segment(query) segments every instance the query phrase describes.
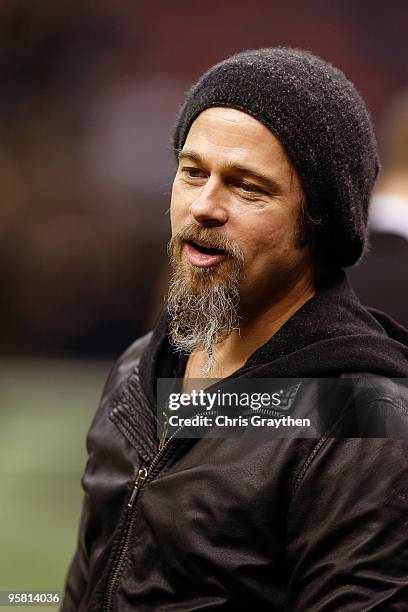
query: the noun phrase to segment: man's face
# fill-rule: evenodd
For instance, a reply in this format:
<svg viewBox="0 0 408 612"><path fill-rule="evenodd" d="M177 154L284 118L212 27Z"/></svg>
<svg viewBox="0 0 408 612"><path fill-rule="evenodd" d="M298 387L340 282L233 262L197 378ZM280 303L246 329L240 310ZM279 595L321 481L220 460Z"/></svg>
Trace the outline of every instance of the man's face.
<svg viewBox="0 0 408 612"><path fill-rule="evenodd" d="M301 203L304 195L296 172L279 140L261 123L245 113L234 109L215 107L203 111L192 124L179 158L179 166L174 180L171 201L171 224L173 237L190 226L192 233L185 237L194 237L205 246L221 246L217 239L224 238L241 250L244 260L239 286L240 304L250 309L261 300L268 304L279 298L311 267L309 249L299 247L298 232ZM228 276L233 256L201 253L200 247L189 241L179 241L179 263L190 280L192 289L204 277L209 284Z"/></svg>
<svg viewBox="0 0 408 612"><path fill-rule="evenodd" d="M203 111L193 123L179 157L179 166L174 180L171 201L172 238L169 249L173 271L168 304L172 323L170 332L175 346L187 352L196 349L205 351L209 354L208 370L212 368L211 359L214 345L238 327L240 317L251 317L282 301L304 276L311 275L310 250L299 241L299 224L301 205L304 196L299 179L280 142L265 126L247 114L233 109L215 107Z"/></svg>

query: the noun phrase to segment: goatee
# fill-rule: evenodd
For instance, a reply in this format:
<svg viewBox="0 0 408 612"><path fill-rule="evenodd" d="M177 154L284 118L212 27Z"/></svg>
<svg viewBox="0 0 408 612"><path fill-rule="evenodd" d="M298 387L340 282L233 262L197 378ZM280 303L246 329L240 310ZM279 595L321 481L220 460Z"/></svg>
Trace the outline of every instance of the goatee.
<svg viewBox="0 0 408 612"><path fill-rule="evenodd" d="M188 226L172 237L168 246L172 275L170 281L168 297L168 310L170 317L170 339L175 348L185 354L189 354L194 350L204 351L207 355L207 362L201 373L207 374L215 369L214 346L231 334L234 329L239 329L238 305L239 301L239 286L243 276L244 254L237 244L212 228L204 228L193 224ZM226 253L228 257L213 267L197 267L182 259L183 245L189 241L194 241L206 247L220 250Z"/></svg>

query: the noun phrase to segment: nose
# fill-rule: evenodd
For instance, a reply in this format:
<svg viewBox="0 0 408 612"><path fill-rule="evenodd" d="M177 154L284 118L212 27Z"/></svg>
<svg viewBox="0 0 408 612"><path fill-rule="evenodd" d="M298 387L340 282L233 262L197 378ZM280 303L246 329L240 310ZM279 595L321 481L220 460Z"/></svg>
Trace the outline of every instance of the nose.
<svg viewBox="0 0 408 612"><path fill-rule="evenodd" d="M203 187L197 197L192 203L190 207L190 212L197 223L206 227L220 226L226 223L228 216L224 201L223 203L223 191L222 186L215 181L209 179Z"/></svg>

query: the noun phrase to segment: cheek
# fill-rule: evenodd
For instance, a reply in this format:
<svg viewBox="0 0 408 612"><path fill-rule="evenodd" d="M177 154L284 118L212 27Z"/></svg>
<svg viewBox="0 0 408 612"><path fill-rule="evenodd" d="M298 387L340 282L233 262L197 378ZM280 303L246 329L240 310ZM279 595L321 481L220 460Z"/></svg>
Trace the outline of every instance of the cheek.
<svg viewBox="0 0 408 612"><path fill-rule="evenodd" d="M183 199L181 196L180 190L174 182L173 184L170 203L170 219L172 231L173 236L185 223L185 218L188 213L188 205L183 203Z"/></svg>
<svg viewBox="0 0 408 612"><path fill-rule="evenodd" d="M286 216L276 214L273 219L266 215L261 215L255 224L248 223L244 225L242 247L246 256L249 267L258 269L271 266L271 262L276 262L281 259L286 260L292 259L296 233L295 220Z"/></svg>
<svg viewBox="0 0 408 612"><path fill-rule="evenodd" d="M272 223L269 217L264 218L261 216L258 223L254 226L247 225L245 242L250 245L252 245L252 248L256 253L261 254L277 248L282 248L286 242L290 242L290 237L293 233L293 228L285 222L285 220L276 215Z"/></svg>

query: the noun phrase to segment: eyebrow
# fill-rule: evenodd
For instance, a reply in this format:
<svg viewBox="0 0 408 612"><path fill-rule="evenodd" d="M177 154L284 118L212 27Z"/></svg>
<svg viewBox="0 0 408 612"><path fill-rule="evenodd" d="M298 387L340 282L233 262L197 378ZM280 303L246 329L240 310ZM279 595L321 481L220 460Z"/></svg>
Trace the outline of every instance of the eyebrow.
<svg viewBox="0 0 408 612"><path fill-rule="evenodd" d="M270 193L278 194L282 192L282 186L274 179L264 174L246 166L240 164L236 164L228 161L225 165L227 171L245 176L246 177L251 178L263 184ZM203 166L208 166L209 164L204 157L192 150L182 150L179 154L179 162L184 160L188 161L189 160Z"/></svg>

